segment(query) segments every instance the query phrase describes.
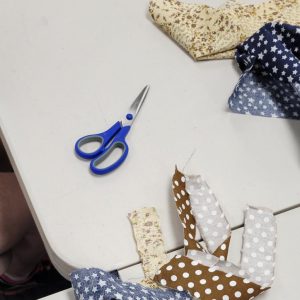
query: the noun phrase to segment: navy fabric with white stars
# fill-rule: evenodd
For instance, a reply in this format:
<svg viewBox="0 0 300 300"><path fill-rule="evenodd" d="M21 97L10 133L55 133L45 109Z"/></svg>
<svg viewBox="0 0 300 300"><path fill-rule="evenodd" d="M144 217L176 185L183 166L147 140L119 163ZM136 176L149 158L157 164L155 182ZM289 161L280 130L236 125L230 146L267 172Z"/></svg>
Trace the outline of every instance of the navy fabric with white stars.
<svg viewBox="0 0 300 300"><path fill-rule="evenodd" d="M253 36L237 47L235 57L238 64L243 73L232 94L229 99L229 106L231 110L238 113L271 117L278 117L285 118L300 119L300 27L274 22L265 25L257 32Z"/></svg>
<svg viewBox="0 0 300 300"><path fill-rule="evenodd" d="M71 282L75 292L76 299L81 300L192 300L192 297L188 293L183 291L181 292L170 289L155 289L144 287L137 283L122 282L120 278L114 274L102 270L97 268L92 268L88 269L82 269L72 272L70 276Z"/></svg>

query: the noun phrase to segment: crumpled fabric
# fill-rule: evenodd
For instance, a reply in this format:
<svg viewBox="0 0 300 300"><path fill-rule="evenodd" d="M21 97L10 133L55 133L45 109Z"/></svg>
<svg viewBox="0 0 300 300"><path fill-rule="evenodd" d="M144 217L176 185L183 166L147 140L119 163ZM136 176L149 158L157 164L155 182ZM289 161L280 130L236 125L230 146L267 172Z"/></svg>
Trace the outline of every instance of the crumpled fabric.
<svg viewBox="0 0 300 300"><path fill-rule="evenodd" d="M71 273L70 278L72 286L74 289L75 296L77 300L156 300L160 299L171 300L192 300L192 297L189 296L187 292L181 292L169 289L153 289L145 287L137 283L122 282L122 280L115 274L107 272L97 268L91 268L89 269L80 269Z"/></svg>
<svg viewBox="0 0 300 300"><path fill-rule="evenodd" d="M176 169L173 179L173 193L178 213L184 229L184 241L185 255L176 255L157 272L154 278L161 286L176 289L180 291L187 291L197 299L206 300L220 299L225 300L233 299L250 300L269 289L274 279L276 236L276 222L272 211L266 208L247 207L245 214L245 223L240 267L227 260L230 238L230 228L218 201L205 181L199 176L187 176ZM199 230L203 239L202 247L197 247L198 242L195 238L195 227ZM198 214L197 218L190 218Z"/></svg>
<svg viewBox="0 0 300 300"><path fill-rule="evenodd" d="M235 48L254 33L267 22L276 21L280 21L295 25L300 25L300 0L269 0L262 3L254 4L242 4L237 1L230 0L223 6L216 8L206 5L194 3L188 3L176 0L151 0L149 6L149 11L151 16L155 23L191 55L196 60L216 59L233 58Z"/></svg>
<svg viewBox="0 0 300 300"><path fill-rule="evenodd" d="M232 94L229 99L229 107L234 112L245 114L262 116L266 117L300 119L300 27L274 22L265 25L257 32L237 48L236 55L236 60L240 68L243 73L240 78Z"/></svg>

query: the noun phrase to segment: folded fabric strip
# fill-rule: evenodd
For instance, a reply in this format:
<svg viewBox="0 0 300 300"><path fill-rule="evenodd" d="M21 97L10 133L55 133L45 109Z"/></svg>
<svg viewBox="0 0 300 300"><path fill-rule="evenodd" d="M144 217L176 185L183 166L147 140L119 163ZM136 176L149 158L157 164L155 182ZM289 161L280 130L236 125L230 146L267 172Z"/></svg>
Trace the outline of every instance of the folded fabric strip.
<svg viewBox="0 0 300 300"><path fill-rule="evenodd" d="M229 106L232 111L239 113L270 117L276 117L298 119L300 118L300 27L279 23L268 23L246 41L237 48L236 56L236 60L243 73L232 94L229 99Z"/></svg>
<svg viewBox="0 0 300 300"><path fill-rule="evenodd" d="M295 25L300 25L300 0L270 0L262 3L249 5L241 4L237 1L230 1L225 5L218 8L214 8L207 5L192 3L187 3L175 0L151 0L149 7L150 14L153 19L161 28L190 54L195 60L214 59L233 58L234 54L233 50L240 43L249 37L262 26L266 23L276 20Z"/></svg>
<svg viewBox="0 0 300 300"><path fill-rule="evenodd" d="M70 276L71 282L74 289L76 299L79 300L121 300L156 300L160 299L171 300L193 300L187 293L169 289L154 289L143 287L142 285L135 283L123 282L115 275L96 268L92 268L88 269L82 269L72 272Z"/></svg>
<svg viewBox="0 0 300 300"><path fill-rule="evenodd" d="M276 233L277 232L276 225L276 221L272 211L266 208L262 208L248 207L245 213L245 220L241 261L241 268L249 274L249 279L258 284L262 284L263 287L268 287L272 285L274 278L275 259L276 239L277 238Z"/></svg>
<svg viewBox="0 0 300 300"><path fill-rule="evenodd" d="M142 262L142 266L144 271L145 279L140 283L149 287L156 287L156 283L152 281L153 278L156 272L162 265L166 263L168 259L165 250L162 233L160 228L159 219L156 209L151 207L136 210L129 214L129 218L132 225L138 251Z"/></svg>
<svg viewBox="0 0 300 300"><path fill-rule="evenodd" d="M193 214L196 220L196 223L202 237L210 253L212 253L224 261L227 257L231 232L229 224L220 206L218 201L206 182L199 176L186 176L186 190L189 195ZM228 250L223 252L220 245Z"/></svg>
<svg viewBox="0 0 300 300"><path fill-rule="evenodd" d="M218 202L205 181L199 176L185 176L176 169L173 179L173 191L178 212L184 228L184 237L188 236L189 240L184 240L186 256L177 255L161 268L153 278L163 286L176 289L180 291L187 291L195 297L204 300L223 299L221 300L238 299L248 300L252 299L269 288L273 281L274 276L276 233L275 218L269 209L248 207L245 214L245 223L241 267L237 266L226 260L228 252L230 239L230 228ZM195 248L195 235L193 231L197 225L203 237L207 250ZM191 218L191 214L198 214L197 218ZM191 220L188 225L186 220Z"/></svg>

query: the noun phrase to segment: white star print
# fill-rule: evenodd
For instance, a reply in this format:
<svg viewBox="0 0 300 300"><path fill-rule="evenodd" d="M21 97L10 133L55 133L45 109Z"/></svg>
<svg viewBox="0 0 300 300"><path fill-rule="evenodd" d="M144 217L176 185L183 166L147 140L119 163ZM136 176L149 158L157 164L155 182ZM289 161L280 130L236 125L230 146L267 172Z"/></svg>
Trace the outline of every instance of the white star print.
<svg viewBox="0 0 300 300"><path fill-rule="evenodd" d="M79 278L78 274L75 274L74 278L77 280Z"/></svg>
<svg viewBox="0 0 300 300"><path fill-rule="evenodd" d="M117 293L113 295L117 298L115 299L122 300L123 296L121 295L123 294Z"/></svg>
<svg viewBox="0 0 300 300"><path fill-rule="evenodd" d="M98 283L98 285L100 285L102 287L106 285L106 281L104 281L100 279Z"/></svg>
<svg viewBox="0 0 300 300"><path fill-rule="evenodd" d="M271 48L271 52L276 52L277 49L279 49L275 46L274 46L272 47Z"/></svg>
<svg viewBox="0 0 300 300"><path fill-rule="evenodd" d="M278 117L289 115L291 116L296 107L299 107L299 111L295 111L300 115L300 99L299 92L295 92L292 87L288 86L286 82L294 83L296 79L300 81L300 77L296 76L300 73L299 63L295 63L296 57L291 53L299 51L299 47L292 48L292 44L298 42L297 38L295 35L296 28L292 30L285 24L276 27L274 21L272 30L268 29L269 24L262 27L267 29L260 30L255 34L246 42L242 46L244 50L246 45L247 50L251 55L257 56L257 60L254 64L252 58L250 61L250 55L244 55L241 62L248 61L244 65L249 71L244 72L245 78L241 77L241 82L237 85L237 89L233 93L228 102L231 108L238 112L254 114L259 114L263 116ZM282 116L277 110L282 102L288 103L289 107ZM263 76L254 81L249 79L256 76L254 70L259 76ZM273 36L264 34L269 30L272 32ZM298 106L294 105L294 101L298 101ZM272 57L269 53L273 53ZM293 115L294 119L297 116Z"/></svg>
<svg viewBox="0 0 300 300"><path fill-rule="evenodd" d="M282 41L283 37L283 36L284 35L281 34L277 35L278 40L281 41Z"/></svg>

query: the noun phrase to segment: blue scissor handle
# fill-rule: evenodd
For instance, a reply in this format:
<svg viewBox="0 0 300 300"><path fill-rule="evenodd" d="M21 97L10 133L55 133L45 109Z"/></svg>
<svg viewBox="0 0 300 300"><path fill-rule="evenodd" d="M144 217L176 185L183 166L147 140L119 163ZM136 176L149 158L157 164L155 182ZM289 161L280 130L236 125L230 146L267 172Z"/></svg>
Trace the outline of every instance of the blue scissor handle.
<svg viewBox="0 0 300 300"><path fill-rule="evenodd" d="M125 126L120 130L112 141L111 143L101 154L91 161L90 166L91 171L96 174L101 175L106 174L114 170L120 166L125 160L128 154L129 150L128 146L125 140L125 138L128 133L130 129L130 126ZM103 168L98 168L97 165L98 165L106 159L113 151L113 150L117 148L120 148L123 152L120 158L110 166Z"/></svg>
<svg viewBox="0 0 300 300"><path fill-rule="evenodd" d="M79 157L86 159L94 159L105 151L105 148L109 143L117 134L121 129L122 125L120 121L118 121L110 128L106 131L102 133L89 135L83 137L78 140L75 145L75 151ZM99 148L92 152L86 152L81 149L82 146L91 142L100 142L100 144Z"/></svg>

